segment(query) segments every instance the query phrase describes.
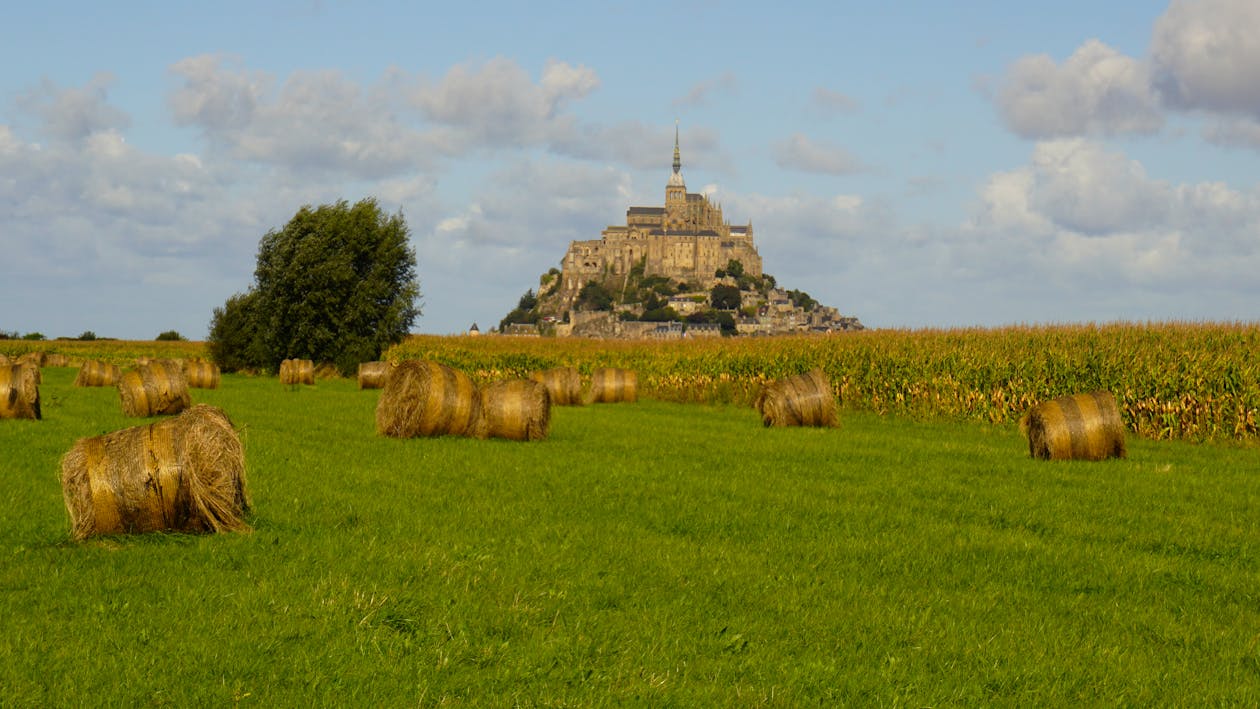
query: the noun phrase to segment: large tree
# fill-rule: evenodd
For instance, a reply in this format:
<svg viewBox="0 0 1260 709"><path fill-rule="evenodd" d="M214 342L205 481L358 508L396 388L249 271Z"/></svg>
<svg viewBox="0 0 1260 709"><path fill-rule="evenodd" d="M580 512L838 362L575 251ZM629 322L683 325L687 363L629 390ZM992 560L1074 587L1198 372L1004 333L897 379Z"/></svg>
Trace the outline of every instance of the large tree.
<svg viewBox="0 0 1260 709"><path fill-rule="evenodd" d="M417 302L420 295L415 257L408 240L409 231L401 214L386 215L372 198L350 205L345 200L315 208L304 206L282 229L269 231L260 241L254 283L250 292L216 310L211 325L210 348L217 361L230 360L216 342L216 330L237 339L229 348L232 354L252 367L275 370L284 358L298 358L332 363L345 375L353 374L360 362L378 359L384 349L404 338L420 312Z"/></svg>

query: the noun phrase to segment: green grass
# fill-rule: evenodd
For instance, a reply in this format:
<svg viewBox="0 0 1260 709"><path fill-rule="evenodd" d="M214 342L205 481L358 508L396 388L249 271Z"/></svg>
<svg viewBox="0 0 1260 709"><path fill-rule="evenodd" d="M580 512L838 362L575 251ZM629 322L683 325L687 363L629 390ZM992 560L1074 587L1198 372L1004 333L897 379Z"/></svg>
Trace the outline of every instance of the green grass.
<svg viewBox="0 0 1260 709"><path fill-rule="evenodd" d="M71 368L45 370L43 422L0 420L0 706L699 706L1255 705L1260 702L1259 461L1254 448L1130 440L1129 459L1096 464L1034 462L1015 428L899 419L844 412L840 430L763 429L753 410L656 402L553 409L552 436L536 443L456 439L396 441L375 436L372 417L378 394L338 380L290 391L273 380L225 376L220 390L193 390L193 400L223 406L243 433L254 507L252 535L152 535L71 542L58 480L59 458L77 438L128 427L113 389L74 389Z"/></svg>

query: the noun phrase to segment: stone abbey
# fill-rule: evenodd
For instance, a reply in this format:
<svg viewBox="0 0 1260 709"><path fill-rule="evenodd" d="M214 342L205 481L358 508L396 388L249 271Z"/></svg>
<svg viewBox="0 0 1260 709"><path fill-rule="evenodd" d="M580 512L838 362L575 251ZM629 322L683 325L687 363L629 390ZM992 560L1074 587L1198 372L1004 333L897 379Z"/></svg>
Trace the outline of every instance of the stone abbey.
<svg viewBox="0 0 1260 709"><path fill-rule="evenodd" d="M625 278L633 267L642 263L644 276L661 276L695 285L698 289L707 290L719 281L714 274L733 260L741 262L745 275L762 276L762 260L754 245L752 225L734 226L725 221L721 207L712 203L706 195L687 192L681 172L681 158L676 127L672 172L667 182L664 207L629 207L624 225L611 225L604 229L599 240L573 241L563 259L558 292L563 309L569 309L584 285L590 281L612 285Z"/></svg>

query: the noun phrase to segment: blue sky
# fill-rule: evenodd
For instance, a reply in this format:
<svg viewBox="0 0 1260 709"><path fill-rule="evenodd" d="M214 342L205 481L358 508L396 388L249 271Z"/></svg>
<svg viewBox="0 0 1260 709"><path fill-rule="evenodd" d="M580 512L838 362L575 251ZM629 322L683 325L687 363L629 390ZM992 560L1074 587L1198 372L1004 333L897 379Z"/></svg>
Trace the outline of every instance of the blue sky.
<svg viewBox="0 0 1260 709"><path fill-rule="evenodd" d="M214 307L250 285L258 239L306 205L374 197L390 212L402 210L412 233L424 299L415 331L441 334L494 325L575 240L597 238L603 226L623 223L627 206L662 204L678 120L686 186L719 202L732 223L753 223L766 272L873 327L932 327L1127 320L1259 320L1260 292L1260 32L1260 4L1252 0L1176 0L1170 3L1025 2L733 3L680 1L669 3L408 3L404 2L24 3L6 8L0 52L0 329L59 336L98 335L147 340L170 328L203 339Z"/></svg>

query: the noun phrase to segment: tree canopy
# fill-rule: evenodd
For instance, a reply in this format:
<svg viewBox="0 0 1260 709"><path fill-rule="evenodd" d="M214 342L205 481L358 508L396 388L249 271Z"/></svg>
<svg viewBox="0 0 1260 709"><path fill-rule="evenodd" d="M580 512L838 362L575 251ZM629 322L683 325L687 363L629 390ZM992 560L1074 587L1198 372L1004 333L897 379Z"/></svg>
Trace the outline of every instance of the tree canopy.
<svg viewBox="0 0 1260 709"><path fill-rule="evenodd" d="M734 310L740 307L742 300L742 293L738 287L721 284L717 284L711 289L710 300L712 307L719 310Z"/></svg>
<svg viewBox="0 0 1260 709"><path fill-rule="evenodd" d="M260 239L254 283L247 293L235 295L213 313L208 343L212 357L226 371L248 368L275 369L287 357L333 363L345 376L353 373L360 362L377 360L386 347L403 340L420 311L417 302L420 296L414 252L408 241L409 231L401 214L385 215L373 198L350 205L344 200L331 205L303 206L282 229L270 231Z"/></svg>

